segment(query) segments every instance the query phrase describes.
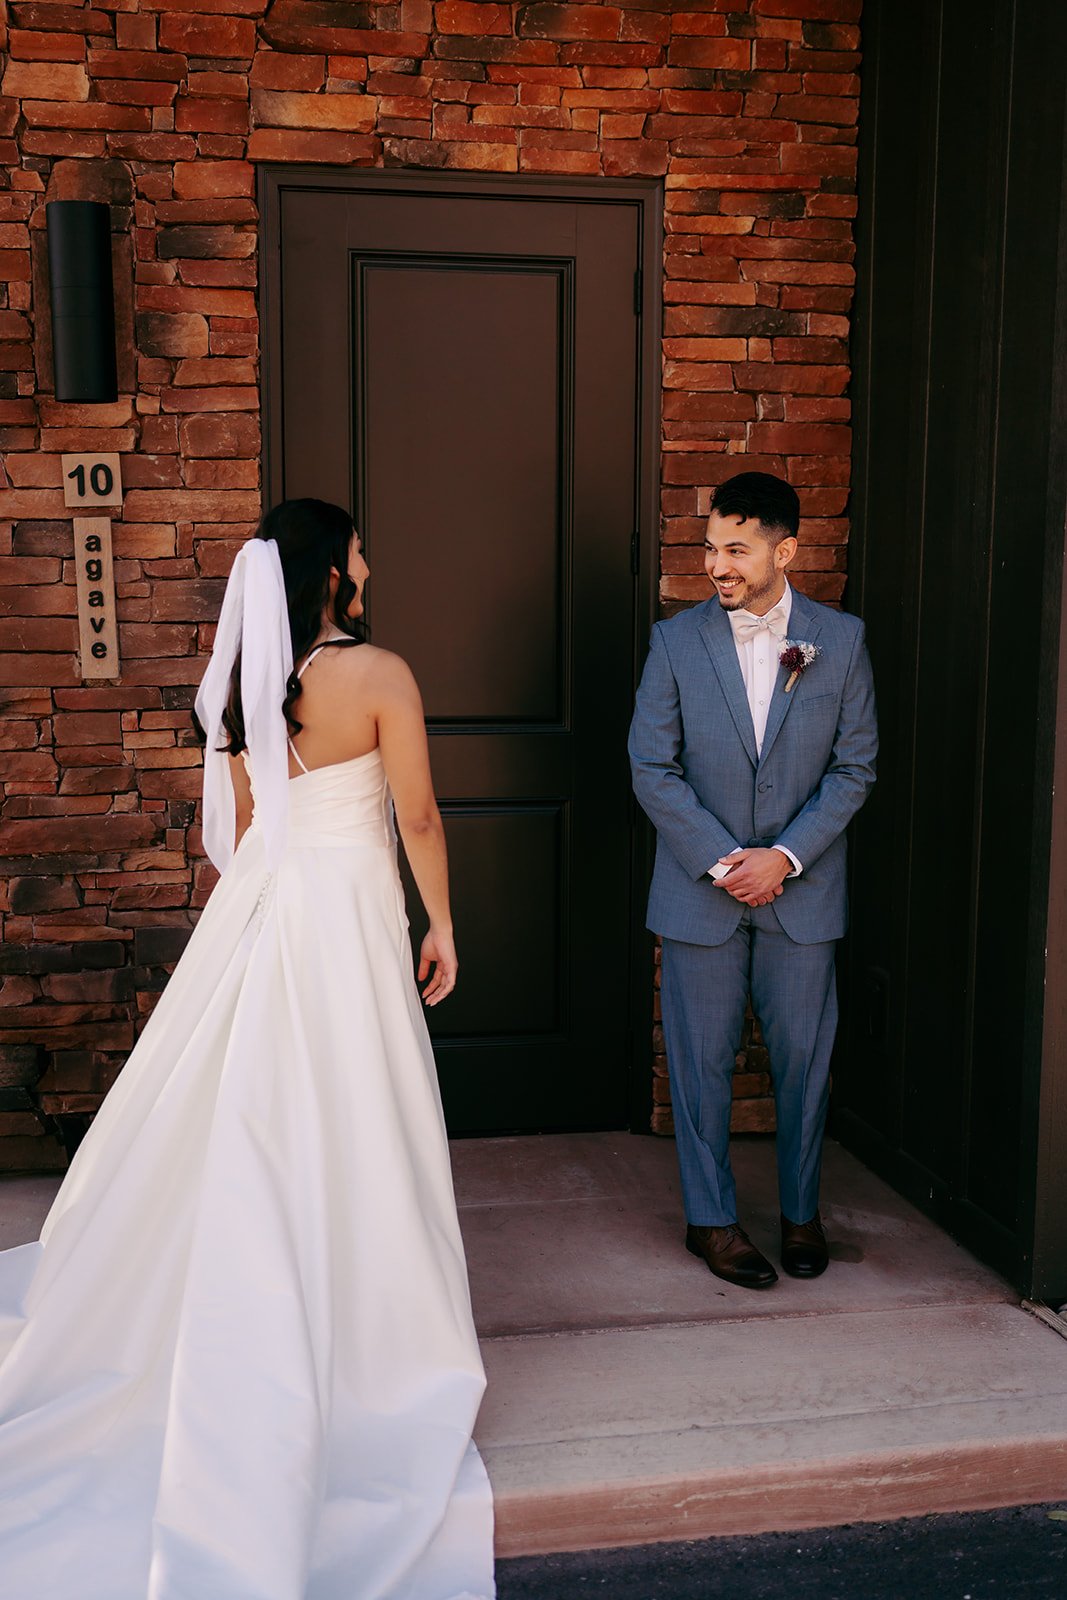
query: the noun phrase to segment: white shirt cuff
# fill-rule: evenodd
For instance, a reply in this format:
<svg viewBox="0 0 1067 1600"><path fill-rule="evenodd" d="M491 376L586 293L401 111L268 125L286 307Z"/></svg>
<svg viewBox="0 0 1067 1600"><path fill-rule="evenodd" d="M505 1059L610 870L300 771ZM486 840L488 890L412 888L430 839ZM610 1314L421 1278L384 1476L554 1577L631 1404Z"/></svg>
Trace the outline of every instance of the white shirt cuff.
<svg viewBox="0 0 1067 1600"><path fill-rule="evenodd" d="M788 857L794 868L793 872L787 874L787 878L800 876L803 871L803 865L793 853L787 847L774 846ZM718 882L730 872L731 866L717 863L708 870L708 875ZM730 854L739 853L735 851Z"/></svg>

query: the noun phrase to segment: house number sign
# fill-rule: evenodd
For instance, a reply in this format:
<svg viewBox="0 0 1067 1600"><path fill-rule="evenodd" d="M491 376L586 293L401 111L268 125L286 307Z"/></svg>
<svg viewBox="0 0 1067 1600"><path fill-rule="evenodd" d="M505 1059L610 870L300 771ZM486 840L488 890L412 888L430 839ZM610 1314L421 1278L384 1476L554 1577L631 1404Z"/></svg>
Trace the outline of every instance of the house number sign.
<svg viewBox="0 0 1067 1600"><path fill-rule="evenodd" d="M82 678L117 678L119 671L115 589L113 571L111 518L84 514L73 518L81 671ZM118 454L62 455L62 465L65 505L81 510L122 505L121 474Z"/></svg>

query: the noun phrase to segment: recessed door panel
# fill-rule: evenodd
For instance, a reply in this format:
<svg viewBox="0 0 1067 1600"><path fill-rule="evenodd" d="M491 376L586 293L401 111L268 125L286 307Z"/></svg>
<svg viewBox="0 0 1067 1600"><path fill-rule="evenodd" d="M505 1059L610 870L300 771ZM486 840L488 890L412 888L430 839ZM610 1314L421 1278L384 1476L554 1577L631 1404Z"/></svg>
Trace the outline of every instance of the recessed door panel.
<svg viewBox="0 0 1067 1600"><path fill-rule="evenodd" d="M409 661L423 686L429 719L559 721L564 620L561 612L560 351L561 273L489 266L356 261L355 265L357 330L362 355L361 461L357 464L375 566L368 614L387 617L391 644ZM454 647L442 660L439 618L452 635ZM494 447L501 417L507 417L507 448Z"/></svg>

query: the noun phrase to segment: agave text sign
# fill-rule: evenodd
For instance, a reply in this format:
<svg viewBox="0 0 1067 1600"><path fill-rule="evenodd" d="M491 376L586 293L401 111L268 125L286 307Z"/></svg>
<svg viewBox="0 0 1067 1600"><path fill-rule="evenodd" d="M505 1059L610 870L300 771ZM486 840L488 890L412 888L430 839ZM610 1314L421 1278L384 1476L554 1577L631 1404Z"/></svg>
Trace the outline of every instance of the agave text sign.
<svg viewBox="0 0 1067 1600"><path fill-rule="evenodd" d="M82 678L118 678L119 672L115 588L113 571L111 522L108 518L74 517L74 540L79 628L79 642Z"/></svg>

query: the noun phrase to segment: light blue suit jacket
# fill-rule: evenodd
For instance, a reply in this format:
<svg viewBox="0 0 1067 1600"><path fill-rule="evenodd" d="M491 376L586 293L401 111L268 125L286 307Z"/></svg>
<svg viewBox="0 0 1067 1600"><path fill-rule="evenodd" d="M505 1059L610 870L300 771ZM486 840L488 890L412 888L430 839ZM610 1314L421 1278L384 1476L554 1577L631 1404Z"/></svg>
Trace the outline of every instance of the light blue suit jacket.
<svg viewBox="0 0 1067 1600"><path fill-rule="evenodd" d="M733 936L745 908L706 875L716 861L738 847L786 846L804 866L801 877L787 879L774 907L783 930L797 943L813 943L841 938L847 925L845 828L874 783L877 736L873 681L862 621L820 604L794 590L788 637L817 644L820 653L787 695L785 670L779 667L760 756L731 626L717 597L654 626L630 733L629 746L635 794L657 831L656 857L646 923L653 932L683 942L717 946Z"/></svg>

